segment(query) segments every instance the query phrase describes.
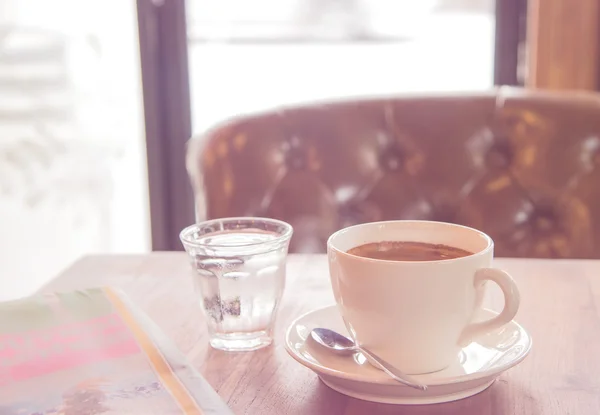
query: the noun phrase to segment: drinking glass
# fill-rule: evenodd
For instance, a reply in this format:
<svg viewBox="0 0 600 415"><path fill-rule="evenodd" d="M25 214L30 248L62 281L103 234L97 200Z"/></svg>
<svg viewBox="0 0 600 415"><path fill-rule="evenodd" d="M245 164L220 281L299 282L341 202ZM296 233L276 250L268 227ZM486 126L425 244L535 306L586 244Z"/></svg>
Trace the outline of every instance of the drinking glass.
<svg viewBox="0 0 600 415"><path fill-rule="evenodd" d="M185 228L180 234L180 238L191 261L191 265L195 271L193 278L197 296L206 318L211 346L217 349L229 351L255 350L269 345L272 341L272 333L276 313L284 290L286 270L285 265L289 244L293 231L292 226L282 221L264 218L242 218L217 219L199 223Z"/></svg>

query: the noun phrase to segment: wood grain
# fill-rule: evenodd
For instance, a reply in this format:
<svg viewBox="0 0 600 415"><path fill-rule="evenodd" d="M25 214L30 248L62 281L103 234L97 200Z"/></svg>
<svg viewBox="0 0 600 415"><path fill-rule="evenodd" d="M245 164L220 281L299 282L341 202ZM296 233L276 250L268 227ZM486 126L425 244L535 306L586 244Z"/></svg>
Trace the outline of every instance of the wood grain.
<svg viewBox="0 0 600 415"><path fill-rule="evenodd" d="M528 67L526 81L527 86L552 89L574 89L597 90L599 86L600 66L599 51L600 45L600 0L530 0L528 10L527 35L528 59Z"/></svg>
<svg viewBox="0 0 600 415"><path fill-rule="evenodd" d="M237 414L285 415L304 414L351 415L366 414L529 415L597 415L600 410L600 261L498 259L495 265L512 273L520 288L523 304L516 319L529 330L534 340L533 351L524 362L506 373L489 389L474 397L447 404L411 407L376 404L345 397L322 384L314 373L300 365L287 355L283 343L284 328L295 318L305 312L334 302L328 280L326 257L322 255L291 255L288 262L288 283L277 323L275 344L266 349L247 353L227 353L214 350L208 347L203 319L192 290L191 270L183 253L155 253L147 256L95 256L82 259L45 287L45 291L68 290L108 284L120 287L171 337ZM487 300L490 307L498 309L503 302L499 290L492 290Z"/></svg>

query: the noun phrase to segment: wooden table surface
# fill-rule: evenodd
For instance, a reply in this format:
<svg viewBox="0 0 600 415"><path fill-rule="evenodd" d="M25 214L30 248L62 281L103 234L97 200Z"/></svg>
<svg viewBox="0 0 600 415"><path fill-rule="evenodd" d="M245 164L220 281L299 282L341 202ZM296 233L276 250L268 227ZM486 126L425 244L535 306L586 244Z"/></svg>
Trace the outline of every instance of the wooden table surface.
<svg viewBox="0 0 600 415"><path fill-rule="evenodd" d="M393 414L498 415L600 415L600 261L497 259L495 265L511 273L519 286L523 301L517 319L532 335L534 344L531 354L518 366L501 375L500 380L487 390L473 397L451 403L426 406L398 406L370 403L347 397L332 390L319 381L315 374L292 359L285 350L283 338L286 327L296 317L312 309L334 303L327 273L327 264L325 255L290 255L288 263L288 281L277 323L275 344L256 352L230 353L213 350L208 346L204 321L192 289L191 270L184 253L154 253L150 255L122 256L93 256L82 259L47 285L44 291L77 289L101 285L120 286L177 344L236 414L279 415ZM499 310L502 303L500 291L491 290L487 305Z"/></svg>

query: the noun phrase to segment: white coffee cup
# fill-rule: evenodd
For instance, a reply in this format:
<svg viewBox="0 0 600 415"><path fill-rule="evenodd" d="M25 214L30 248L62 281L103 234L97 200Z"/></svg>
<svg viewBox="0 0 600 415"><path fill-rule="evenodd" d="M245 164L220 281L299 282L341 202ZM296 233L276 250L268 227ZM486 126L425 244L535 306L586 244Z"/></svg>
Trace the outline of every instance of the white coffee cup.
<svg viewBox="0 0 600 415"><path fill-rule="evenodd" d="M358 344L370 350L408 374L427 373L442 370L458 358L460 348L477 337L499 328L513 319L519 307L520 297L515 283L506 272L491 267L493 258L493 241L489 236L475 229L449 223L425 221L389 221L362 224L345 228L331 235L327 244L331 282L338 307L347 328ZM466 250L474 254L460 258L430 261L396 261L367 258L349 254L348 250L364 244L383 241L409 241L442 244ZM484 285L487 280L495 281L503 291L505 302L503 310L498 316L483 322L472 322L475 310L480 307L484 293Z"/></svg>

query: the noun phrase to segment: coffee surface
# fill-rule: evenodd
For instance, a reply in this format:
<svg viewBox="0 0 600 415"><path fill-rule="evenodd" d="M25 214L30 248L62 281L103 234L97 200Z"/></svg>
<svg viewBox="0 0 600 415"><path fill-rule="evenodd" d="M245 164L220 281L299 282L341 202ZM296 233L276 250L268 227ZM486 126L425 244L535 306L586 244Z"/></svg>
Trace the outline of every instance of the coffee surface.
<svg viewBox="0 0 600 415"><path fill-rule="evenodd" d="M442 244L436 244L420 242L404 241L384 241L382 242L369 243L352 248L347 252L350 254L367 258L395 261L430 261L452 259L468 256L474 253L455 247Z"/></svg>

